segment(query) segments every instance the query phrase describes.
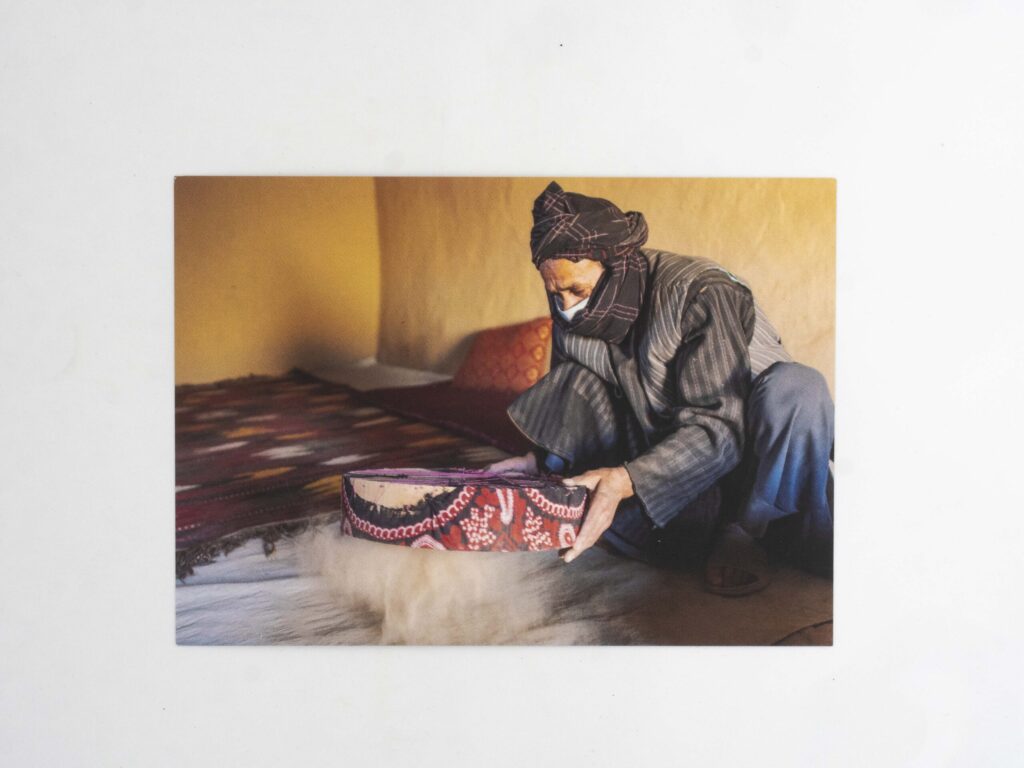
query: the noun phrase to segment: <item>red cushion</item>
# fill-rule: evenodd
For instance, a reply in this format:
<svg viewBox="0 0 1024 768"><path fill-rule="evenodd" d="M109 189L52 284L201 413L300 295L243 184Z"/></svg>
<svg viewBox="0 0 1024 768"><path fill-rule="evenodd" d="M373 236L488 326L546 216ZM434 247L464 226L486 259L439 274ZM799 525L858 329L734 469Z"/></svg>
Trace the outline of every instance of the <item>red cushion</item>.
<svg viewBox="0 0 1024 768"><path fill-rule="evenodd" d="M551 318L547 316L522 323L484 330L477 335L467 356L455 375L452 384L457 389L511 393L518 394L529 388L547 372L550 361L551 333Z"/></svg>

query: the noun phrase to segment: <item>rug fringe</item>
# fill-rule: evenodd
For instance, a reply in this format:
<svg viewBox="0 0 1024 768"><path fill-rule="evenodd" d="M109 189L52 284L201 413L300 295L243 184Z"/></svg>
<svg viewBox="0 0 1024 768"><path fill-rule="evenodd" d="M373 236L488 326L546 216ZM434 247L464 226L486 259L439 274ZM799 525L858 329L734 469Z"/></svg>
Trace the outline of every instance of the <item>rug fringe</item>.
<svg viewBox="0 0 1024 768"><path fill-rule="evenodd" d="M262 540L264 554L268 557L275 551L277 541L296 537L312 528L339 522L342 515L340 511L325 513L300 520L273 524L242 530L211 541L198 544L176 551L176 579L184 584L186 577L194 574L195 567L212 563L219 557L227 554L251 540L258 538Z"/></svg>

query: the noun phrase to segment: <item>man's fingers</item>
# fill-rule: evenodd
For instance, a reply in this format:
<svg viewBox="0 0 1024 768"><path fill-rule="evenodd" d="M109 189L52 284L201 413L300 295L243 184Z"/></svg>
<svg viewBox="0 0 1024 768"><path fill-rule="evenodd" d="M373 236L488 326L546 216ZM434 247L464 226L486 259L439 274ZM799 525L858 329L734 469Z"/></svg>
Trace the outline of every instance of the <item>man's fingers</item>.
<svg viewBox="0 0 1024 768"><path fill-rule="evenodd" d="M505 459L489 465L488 466L485 471L499 473L509 471L523 471L520 462L516 459Z"/></svg>
<svg viewBox="0 0 1024 768"><path fill-rule="evenodd" d="M600 537L611 524L617 502L609 497L597 496L592 502L575 541L572 547L563 557L565 564L569 563L596 543Z"/></svg>
<svg viewBox="0 0 1024 768"><path fill-rule="evenodd" d="M590 540L592 537L588 536L585 538L577 538L572 548L567 551L563 558L564 562L568 564L593 545L599 537L594 537Z"/></svg>
<svg viewBox="0 0 1024 768"><path fill-rule="evenodd" d="M591 493L587 510L581 527L573 546L563 556L565 563L569 563L596 543L604 532L610 527L621 496L612 486L606 486L602 484L610 470L592 470L576 476L562 479L563 484L570 487L585 486Z"/></svg>
<svg viewBox="0 0 1024 768"><path fill-rule="evenodd" d="M563 559L566 564L570 563L594 544L592 543L588 543L581 539L577 539L573 546L563 555Z"/></svg>
<svg viewBox="0 0 1024 768"><path fill-rule="evenodd" d="M601 533L594 535L593 530L584 532L581 528L581 534L574 543L571 551L575 553L573 557L577 556L590 547L596 542Z"/></svg>
<svg viewBox="0 0 1024 768"><path fill-rule="evenodd" d="M585 486L591 491L595 489L600 480L600 476L592 472L585 472L583 474L568 478L562 478L562 484L573 487L578 486Z"/></svg>

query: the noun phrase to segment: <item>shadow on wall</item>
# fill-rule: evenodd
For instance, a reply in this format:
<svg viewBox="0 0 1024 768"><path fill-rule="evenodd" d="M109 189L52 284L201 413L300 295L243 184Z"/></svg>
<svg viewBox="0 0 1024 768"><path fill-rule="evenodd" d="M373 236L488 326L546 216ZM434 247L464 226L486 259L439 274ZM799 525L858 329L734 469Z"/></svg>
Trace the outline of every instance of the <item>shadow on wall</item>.
<svg viewBox="0 0 1024 768"><path fill-rule="evenodd" d="M380 315L380 263L373 178L179 177L175 183L175 377L177 383L210 381L253 373L272 374L300 365L338 364L377 354Z"/></svg>
<svg viewBox="0 0 1024 768"><path fill-rule="evenodd" d="M345 358L339 359L337 346L328 339L299 333L293 336L284 344L281 353L282 359L293 361L289 368L296 367L311 372L326 370L347 364L353 363L362 358Z"/></svg>
<svg viewBox="0 0 1024 768"><path fill-rule="evenodd" d="M467 335L458 342L445 354L441 358L439 366L440 372L452 375L457 371L459 367L466 358L473 343L479 334L479 332Z"/></svg>

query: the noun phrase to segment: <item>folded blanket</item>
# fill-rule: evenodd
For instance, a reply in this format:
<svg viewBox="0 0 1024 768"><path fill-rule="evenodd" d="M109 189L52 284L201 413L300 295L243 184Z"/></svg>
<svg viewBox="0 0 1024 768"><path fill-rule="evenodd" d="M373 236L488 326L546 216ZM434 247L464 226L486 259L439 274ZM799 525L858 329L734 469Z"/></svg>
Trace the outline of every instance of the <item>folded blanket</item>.
<svg viewBox="0 0 1024 768"><path fill-rule="evenodd" d="M518 395L513 393L458 388L450 380L421 386L373 389L362 393L365 400L388 410L423 422L430 423L494 446L513 454L523 454L533 447L507 416L506 409Z"/></svg>

